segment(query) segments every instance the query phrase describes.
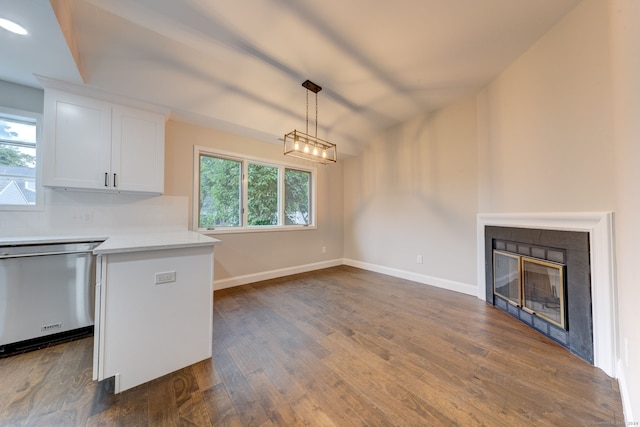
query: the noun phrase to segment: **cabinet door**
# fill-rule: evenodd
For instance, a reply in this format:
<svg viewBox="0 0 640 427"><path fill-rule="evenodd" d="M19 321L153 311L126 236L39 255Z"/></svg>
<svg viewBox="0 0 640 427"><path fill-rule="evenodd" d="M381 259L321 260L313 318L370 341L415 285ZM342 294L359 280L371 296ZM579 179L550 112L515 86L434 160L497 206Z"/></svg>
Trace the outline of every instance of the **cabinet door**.
<svg viewBox="0 0 640 427"><path fill-rule="evenodd" d="M164 116L123 106L114 105L112 112L113 117L112 136L112 176L114 189L121 191L128 191L158 193L163 193L164 189Z"/></svg>
<svg viewBox="0 0 640 427"><path fill-rule="evenodd" d="M111 104L104 102L53 90L45 90L44 135L43 155L44 161L43 181L45 186L96 189L104 189L109 187L111 132Z"/></svg>

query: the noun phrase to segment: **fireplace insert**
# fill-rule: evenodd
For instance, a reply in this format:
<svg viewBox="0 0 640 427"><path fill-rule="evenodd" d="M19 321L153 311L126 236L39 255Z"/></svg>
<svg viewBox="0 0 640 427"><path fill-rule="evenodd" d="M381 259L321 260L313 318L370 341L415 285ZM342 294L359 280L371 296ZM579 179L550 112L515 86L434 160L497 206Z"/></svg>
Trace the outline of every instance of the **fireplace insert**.
<svg viewBox="0 0 640 427"><path fill-rule="evenodd" d="M538 316L566 330L566 305L564 275L565 265L535 258L510 253L494 249L494 295L504 299L510 304L520 308L529 314Z"/></svg>
<svg viewBox="0 0 640 427"><path fill-rule="evenodd" d="M592 364L594 360L589 234L585 232L511 227L485 226L485 265L486 301L569 349L573 353Z"/></svg>

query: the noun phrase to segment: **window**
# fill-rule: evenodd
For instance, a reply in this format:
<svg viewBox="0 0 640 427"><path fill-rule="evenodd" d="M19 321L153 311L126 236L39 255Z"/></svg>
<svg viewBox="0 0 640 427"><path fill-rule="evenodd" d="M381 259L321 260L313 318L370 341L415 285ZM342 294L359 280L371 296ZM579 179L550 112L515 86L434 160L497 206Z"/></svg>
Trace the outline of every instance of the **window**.
<svg viewBox="0 0 640 427"><path fill-rule="evenodd" d="M242 157L233 154L211 151L202 147L194 147L194 194L199 197L194 197L194 228L200 231L215 230L219 232L258 231L288 229L298 229L302 227L315 226L313 210L313 182L315 170L268 162L258 159Z"/></svg>
<svg viewBox="0 0 640 427"><path fill-rule="evenodd" d="M200 181L199 192L200 196L199 221L198 228L229 227L240 226L242 217L241 204L242 163L238 161L205 155L200 155Z"/></svg>
<svg viewBox="0 0 640 427"><path fill-rule="evenodd" d="M36 115L4 109L0 109L0 210L18 210L33 209L40 204L41 192L38 167L37 132L38 123Z"/></svg>
<svg viewBox="0 0 640 427"><path fill-rule="evenodd" d="M301 225L309 224L309 216L311 173L307 171L292 169L285 169L285 224L290 225L294 224Z"/></svg>

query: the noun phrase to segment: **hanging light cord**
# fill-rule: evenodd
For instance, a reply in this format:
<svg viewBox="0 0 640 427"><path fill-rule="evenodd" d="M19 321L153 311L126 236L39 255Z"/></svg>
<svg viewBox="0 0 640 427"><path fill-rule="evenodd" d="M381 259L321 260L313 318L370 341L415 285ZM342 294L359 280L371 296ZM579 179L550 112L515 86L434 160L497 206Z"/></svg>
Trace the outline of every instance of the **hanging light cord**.
<svg viewBox="0 0 640 427"><path fill-rule="evenodd" d="M317 139L318 123L318 102L317 91L315 94L315 105L316 109L315 114L315 135L314 135ZM306 134L309 135L309 130L308 126L309 116L308 112L309 106L309 102L308 97L309 89L307 89L306 94Z"/></svg>

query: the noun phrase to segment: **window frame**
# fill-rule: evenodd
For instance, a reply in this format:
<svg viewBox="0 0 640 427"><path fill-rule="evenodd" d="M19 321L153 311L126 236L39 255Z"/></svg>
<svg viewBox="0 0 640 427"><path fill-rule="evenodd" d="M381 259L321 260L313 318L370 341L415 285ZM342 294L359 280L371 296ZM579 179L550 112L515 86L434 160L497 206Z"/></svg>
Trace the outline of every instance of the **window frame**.
<svg viewBox="0 0 640 427"><path fill-rule="evenodd" d="M27 205L0 204L0 211L40 211L44 210L44 188L42 184L43 167L42 146L42 114L34 112L9 108L0 105L0 117L22 122L28 122L35 121L36 139L35 147L36 155L35 188L36 193L35 204Z"/></svg>
<svg viewBox="0 0 640 427"><path fill-rule="evenodd" d="M214 148L194 145L193 154L193 180L192 203L192 230L204 234L221 234L288 231L317 229L317 218L316 214L317 198L317 168L283 161L276 161L269 159L251 156ZM200 201L200 155L211 156L241 162L242 176L241 183L241 226L203 228L199 227ZM278 168L278 225L248 225L248 164L254 164ZM310 173L309 204L309 211L311 218L309 225L301 224L285 225L285 169L292 169Z"/></svg>

